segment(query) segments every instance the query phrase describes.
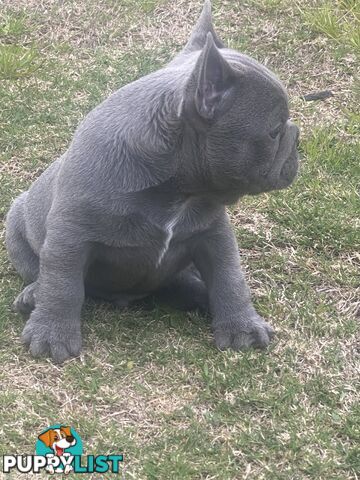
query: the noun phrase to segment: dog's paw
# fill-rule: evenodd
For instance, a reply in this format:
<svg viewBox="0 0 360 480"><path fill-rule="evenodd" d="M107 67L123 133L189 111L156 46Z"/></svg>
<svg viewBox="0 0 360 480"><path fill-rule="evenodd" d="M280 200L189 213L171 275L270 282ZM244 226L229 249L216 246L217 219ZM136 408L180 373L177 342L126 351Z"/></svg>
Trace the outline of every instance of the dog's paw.
<svg viewBox="0 0 360 480"><path fill-rule="evenodd" d="M215 345L221 350L230 348L236 351L248 349L250 347L263 349L268 346L275 333L273 329L263 318L256 314L252 314L250 319L248 318L245 322L241 320L234 322L227 322L227 321L215 324L214 329Z"/></svg>
<svg viewBox="0 0 360 480"><path fill-rule="evenodd" d="M62 363L69 358L79 356L81 349L82 341L80 329L80 323L79 319L73 319L72 321L66 320L60 318L55 320L43 317L35 310L31 315L24 328L22 335L22 341L29 349L33 357L50 356L55 363Z"/></svg>
<svg viewBox="0 0 360 480"><path fill-rule="evenodd" d="M14 302L12 306L12 311L26 315L30 314L35 307L35 298L36 282L33 282L25 287L21 293L17 297Z"/></svg>

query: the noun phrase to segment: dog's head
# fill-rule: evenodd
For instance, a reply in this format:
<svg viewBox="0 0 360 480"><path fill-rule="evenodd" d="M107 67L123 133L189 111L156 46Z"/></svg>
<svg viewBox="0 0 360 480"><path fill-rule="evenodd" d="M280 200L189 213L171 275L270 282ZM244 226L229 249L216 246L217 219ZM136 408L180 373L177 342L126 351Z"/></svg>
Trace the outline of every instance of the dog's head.
<svg viewBox="0 0 360 480"><path fill-rule="evenodd" d="M114 164L121 174L113 176L117 189L125 193L136 192L164 184L175 177L177 187L183 193L191 195L208 194L213 195L223 203L232 203L244 194L254 194L287 187L293 181L298 169L297 141L299 134L298 129L289 119L288 99L284 88L276 76L265 67L249 57L225 47L213 29L210 0L206 0L203 10L186 46L168 66L130 84L125 92L113 97L112 112L109 106L101 129L87 128L86 134L92 140L97 139L96 148L103 145L102 158L106 154L109 158L122 159ZM113 131L111 121L120 123L124 117L123 128L116 126L114 138L109 136ZM81 151L83 140L79 134L72 144ZM122 117L118 112L122 107L125 112Z"/></svg>
<svg viewBox="0 0 360 480"><path fill-rule="evenodd" d="M41 434L38 438L48 447L54 450L57 455L61 455L65 449L76 444L76 440L73 436L71 432L71 428L68 426L61 426L58 428L50 429Z"/></svg>
<svg viewBox="0 0 360 480"><path fill-rule="evenodd" d="M197 132L197 141L201 143L201 152L210 171L210 176L214 189L242 194L253 194L288 187L295 178L298 168L297 146L299 130L289 119L288 99L285 89L273 73L250 57L224 47L214 31L211 20L210 3L208 0L186 47L171 64L179 68L183 65L192 70L183 92L180 114L193 131Z"/></svg>

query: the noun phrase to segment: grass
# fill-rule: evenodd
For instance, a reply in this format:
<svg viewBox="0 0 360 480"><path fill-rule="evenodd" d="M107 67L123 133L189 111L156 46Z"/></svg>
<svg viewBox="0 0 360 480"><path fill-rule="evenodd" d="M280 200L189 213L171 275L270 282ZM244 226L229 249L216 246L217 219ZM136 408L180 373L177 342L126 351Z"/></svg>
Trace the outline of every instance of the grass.
<svg viewBox="0 0 360 480"><path fill-rule="evenodd" d="M3 244L0 249L0 360L3 368L0 374L0 453L32 453L37 435L47 426L61 421L75 427L83 440L86 454L125 453L126 478L141 479L358 479L360 466L358 380L359 230L359 116L356 108L360 85L355 80L358 49L358 2L351 0L319 3L306 0L300 4L278 0L252 0L244 3L214 1L215 23L225 41L264 62L277 72L288 88L293 116L301 129L302 166L298 181L288 190L246 199L230 210L245 268L258 310L277 328L277 337L268 352L218 352L212 345L208 321L195 314L182 314L158 304L153 310L118 311L107 305L86 304L83 314L84 356L57 367L46 360L33 360L18 341L24 321L9 309L22 283L10 265ZM164 64L185 41L202 2L136 1L36 2L5 0L0 19L0 77L1 116L0 215L3 220L13 198L26 188L66 148L80 119L108 94L124 84ZM335 95L324 102L303 102L303 94L330 89Z"/></svg>
<svg viewBox="0 0 360 480"><path fill-rule="evenodd" d="M0 78L5 78L14 79L25 76L31 75L39 66L36 61L39 55L35 49L22 47L15 45L4 45L0 47L0 57L1 61L0 68Z"/></svg>
<svg viewBox="0 0 360 480"><path fill-rule="evenodd" d="M324 34L341 45L344 45L351 50L360 52L360 7L358 2L353 0L341 0L334 7L334 2L330 2L324 1L310 9L303 9L299 5L299 9L305 21L315 30Z"/></svg>
<svg viewBox="0 0 360 480"><path fill-rule="evenodd" d="M27 30L25 16L21 14L2 14L0 18L0 79L16 79L25 76L31 76L39 66L39 53L35 47L30 45L30 47L25 40L24 45L18 45L17 40L25 37Z"/></svg>

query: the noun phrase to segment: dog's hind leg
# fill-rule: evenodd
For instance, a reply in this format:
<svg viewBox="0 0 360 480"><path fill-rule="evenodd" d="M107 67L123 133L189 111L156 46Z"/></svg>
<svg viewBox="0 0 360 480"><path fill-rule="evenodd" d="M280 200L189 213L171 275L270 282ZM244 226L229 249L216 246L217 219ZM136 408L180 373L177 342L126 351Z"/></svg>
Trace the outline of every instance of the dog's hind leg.
<svg viewBox="0 0 360 480"><path fill-rule="evenodd" d="M27 193L26 191L15 200L6 218L6 244L9 256L12 263L27 285L24 289L18 296L13 304L13 310L24 314L28 314L35 308L35 293L37 282L36 282L39 271L39 261L38 257L33 251L26 238L24 211L24 206Z"/></svg>
<svg viewBox="0 0 360 480"><path fill-rule="evenodd" d="M12 263L27 285L21 293L17 297L13 305L13 309L18 312L25 314L29 314L34 309L35 303L35 293L37 282L36 282L39 271L39 261L38 257L33 251L26 238L24 211L24 205L27 193L26 191L15 200L6 218L6 235L5 237L7 250Z"/></svg>
<svg viewBox="0 0 360 480"><path fill-rule="evenodd" d="M6 245L10 260L15 268L24 280L25 284L29 284L37 280L39 269L39 259L32 249L26 238L24 207L27 191L18 197L12 205L6 219L6 233L5 237Z"/></svg>
<svg viewBox="0 0 360 480"><path fill-rule="evenodd" d="M154 294L154 298L182 310L189 311L194 310L198 310L203 313L208 313L209 309L209 302L207 289L197 269L192 265L178 274L168 285L161 288Z"/></svg>
<svg viewBox="0 0 360 480"><path fill-rule="evenodd" d="M21 293L17 297L14 302L12 306L13 311L26 315L29 315L35 307L35 294L37 286L37 282L33 282L25 287Z"/></svg>

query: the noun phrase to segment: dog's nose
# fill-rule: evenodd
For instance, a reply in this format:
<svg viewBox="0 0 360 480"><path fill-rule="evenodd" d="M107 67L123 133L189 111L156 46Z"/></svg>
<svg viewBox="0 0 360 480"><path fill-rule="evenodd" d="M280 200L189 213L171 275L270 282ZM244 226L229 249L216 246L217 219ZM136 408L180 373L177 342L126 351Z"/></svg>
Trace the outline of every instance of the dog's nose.
<svg viewBox="0 0 360 480"><path fill-rule="evenodd" d="M72 443L74 441L74 437L71 435L67 436L66 437L67 442Z"/></svg>

